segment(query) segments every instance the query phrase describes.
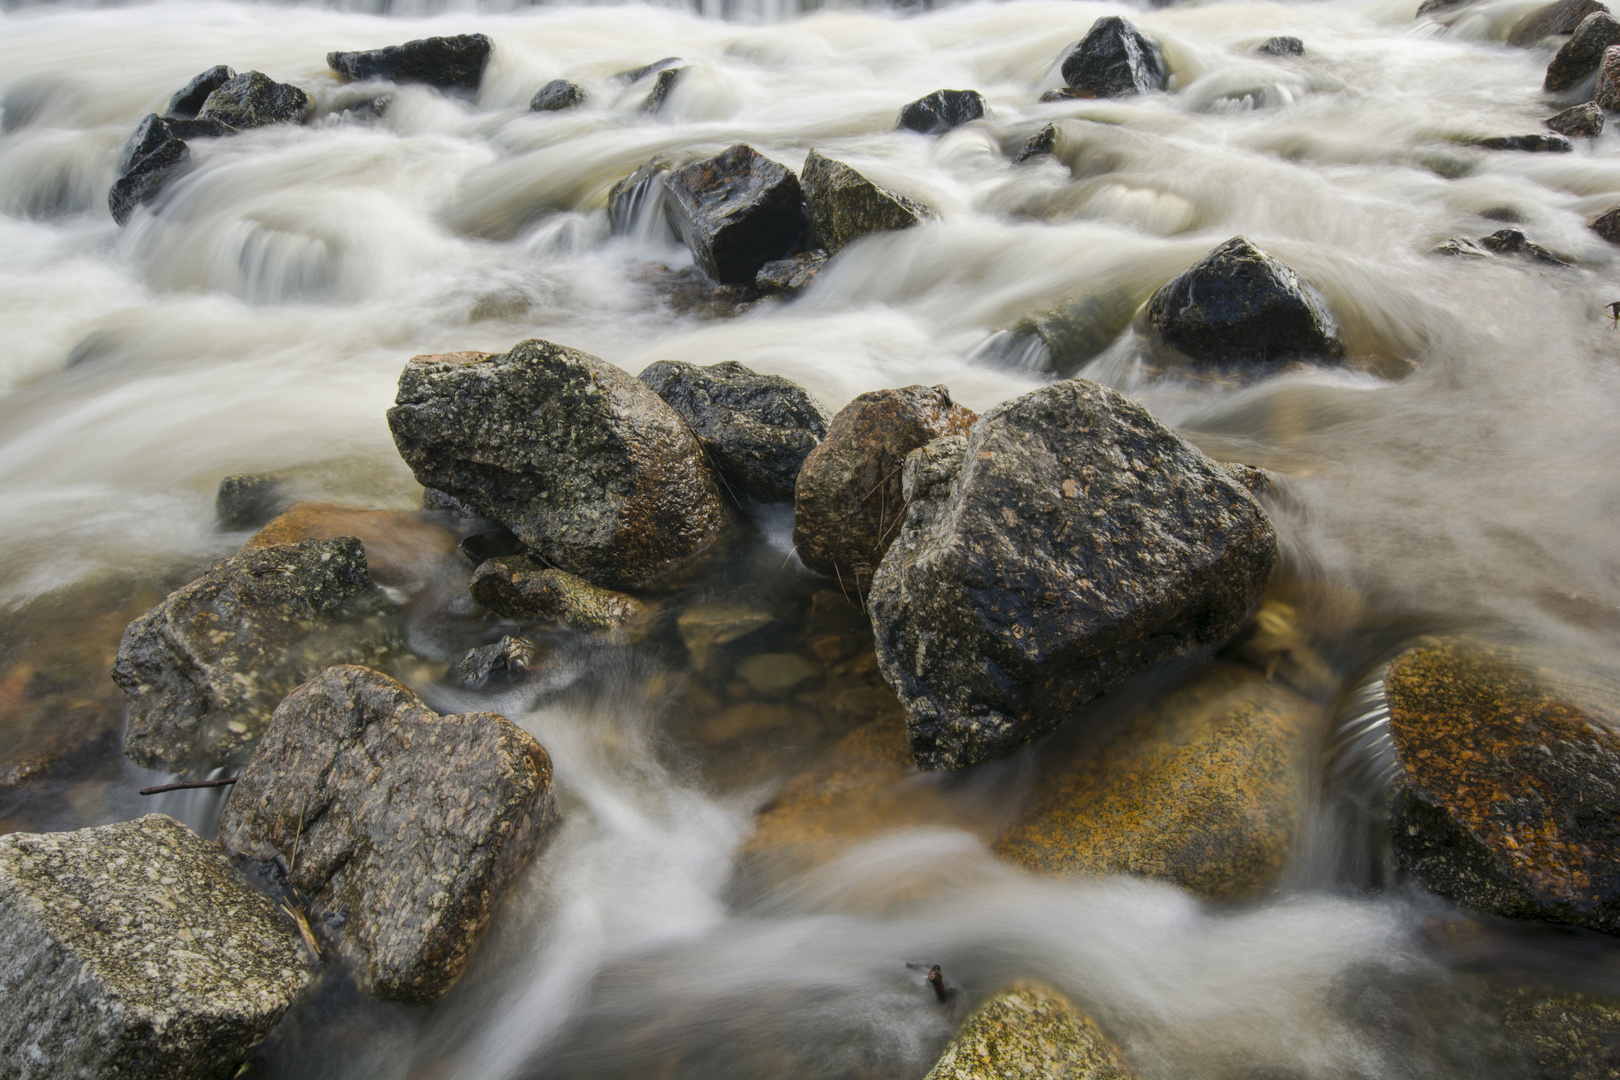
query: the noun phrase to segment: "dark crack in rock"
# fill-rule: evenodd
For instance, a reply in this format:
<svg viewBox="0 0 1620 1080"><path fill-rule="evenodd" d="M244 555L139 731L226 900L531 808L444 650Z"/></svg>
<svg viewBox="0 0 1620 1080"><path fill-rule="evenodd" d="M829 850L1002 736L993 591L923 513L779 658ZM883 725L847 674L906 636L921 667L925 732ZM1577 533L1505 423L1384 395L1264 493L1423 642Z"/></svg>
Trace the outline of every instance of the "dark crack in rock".
<svg viewBox="0 0 1620 1080"><path fill-rule="evenodd" d="M444 89L478 90L492 50L492 41L484 34L465 34L413 40L403 44L366 51L328 53L326 59L329 67L338 74L352 80L382 79L402 84L417 83Z"/></svg>
<svg viewBox="0 0 1620 1080"><path fill-rule="evenodd" d="M740 143L713 158L697 161L669 174L664 180L669 194L666 204L670 221L691 251L699 268L717 284L751 284L760 268L768 262L792 255L803 249L808 226L799 181L793 172Z"/></svg>
<svg viewBox="0 0 1620 1080"><path fill-rule="evenodd" d="M1118 16L1107 16L1097 20L1085 36L1062 60L1061 73L1066 85L1093 97L1104 98L1136 95L1167 89L1168 71L1158 41L1143 33L1127 20Z"/></svg>

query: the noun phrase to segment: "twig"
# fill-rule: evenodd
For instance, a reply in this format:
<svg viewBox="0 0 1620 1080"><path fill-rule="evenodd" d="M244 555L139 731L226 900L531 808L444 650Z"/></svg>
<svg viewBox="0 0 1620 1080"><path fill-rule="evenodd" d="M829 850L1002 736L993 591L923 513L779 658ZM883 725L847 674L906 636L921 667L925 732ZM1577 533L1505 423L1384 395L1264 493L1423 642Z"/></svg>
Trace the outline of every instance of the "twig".
<svg viewBox="0 0 1620 1080"><path fill-rule="evenodd" d="M233 784L239 780L238 776L210 780L181 782L144 788L139 790L138 794L142 796L148 796L177 790L211 788Z"/></svg>
<svg viewBox="0 0 1620 1080"><path fill-rule="evenodd" d="M307 807L308 790L306 787L301 804L297 829L295 837L295 843L287 873L287 877L290 881L295 870L297 857L301 840L301 835L304 822L304 814Z"/></svg>

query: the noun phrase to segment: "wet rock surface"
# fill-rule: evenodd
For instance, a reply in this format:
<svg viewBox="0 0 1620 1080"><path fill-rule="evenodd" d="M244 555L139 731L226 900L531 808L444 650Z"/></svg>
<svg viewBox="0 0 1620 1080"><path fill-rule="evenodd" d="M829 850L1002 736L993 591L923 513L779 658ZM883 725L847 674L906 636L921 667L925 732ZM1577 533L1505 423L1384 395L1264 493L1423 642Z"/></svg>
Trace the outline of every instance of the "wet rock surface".
<svg viewBox="0 0 1620 1080"><path fill-rule="evenodd" d="M504 355L452 354L416 357L405 368L388 422L402 456L424 486L441 490L501 523L550 564L608 588L641 588L714 541L728 520L714 472L684 421L647 387L613 365L582 352L535 339L521 343Z"/></svg>
<svg viewBox="0 0 1620 1080"><path fill-rule="evenodd" d="M259 71L249 71L234 76L210 93L198 113L198 119L217 121L239 130L279 123L302 123L314 108L314 100L307 92L295 86L276 82Z"/></svg>
<svg viewBox="0 0 1620 1080"><path fill-rule="evenodd" d="M1602 133L1605 121L1603 111L1598 106L1589 102L1560 112L1544 121L1545 126L1558 133L1571 138L1580 137L1595 138Z"/></svg>
<svg viewBox="0 0 1620 1080"><path fill-rule="evenodd" d="M1547 68L1543 89L1550 93L1560 93L1572 88L1598 69L1605 51L1611 46L1620 45L1620 22L1606 11L1594 11L1582 20L1568 41L1563 44Z"/></svg>
<svg viewBox="0 0 1620 1080"><path fill-rule="evenodd" d="M642 105L642 111L651 114L656 114L662 111L686 69L670 67L659 71L652 87Z"/></svg>
<svg viewBox="0 0 1620 1080"><path fill-rule="evenodd" d="M665 180L669 194L666 204L671 222L691 251L699 268L717 284L751 284L763 264L793 255L803 248L807 230L799 180L789 169L738 143L716 157L692 163L669 174Z"/></svg>
<svg viewBox="0 0 1620 1080"><path fill-rule="evenodd" d="M148 114L137 126L121 150L118 165L119 175L125 175L138 168L143 160L171 140L185 141L200 138L216 138L235 134L235 129L218 121L165 117Z"/></svg>
<svg viewBox="0 0 1620 1080"><path fill-rule="evenodd" d="M1544 264L1558 266L1569 266L1567 262L1545 248L1532 242L1523 231L1515 228L1508 228L1481 238L1478 242L1484 249L1494 254L1522 256Z"/></svg>
<svg viewBox="0 0 1620 1080"><path fill-rule="evenodd" d="M152 149L133 164L127 172L117 180L109 191L108 199L109 211L116 222L121 226L127 223L137 206L151 204L169 181L183 172L190 163L190 150L180 139L168 139Z"/></svg>
<svg viewBox="0 0 1620 1080"><path fill-rule="evenodd" d="M1493 1009L1509 1046L1517 1051L1524 1074L1535 1080L1610 1080L1620 1073L1620 1000L1577 993L1541 992L1529 987L1496 995Z"/></svg>
<svg viewBox="0 0 1620 1080"><path fill-rule="evenodd" d="M517 619L539 619L559 622L575 629L590 631L610 631L628 626L647 615L647 606L628 594L595 586L576 576L544 565L528 556L516 555L491 559L480 565L473 575L471 586L472 597L480 604L498 614Z"/></svg>
<svg viewBox="0 0 1620 1080"><path fill-rule="evenodd" d="M14 833L0 838L0 1063L5 1075L18 1078L117 1077L177 1078L230 1076L237 1062L274 1027L309 978L303 946L292 923L243 881L219 850L176 821L158 814L135 820L68 833Z"/></svg>
<svg viewBox="0 0 1620 1080"><path fill-rule="evenodd" d="M184 118L195 118L209 95L236 75L235 70L225 65L216 65L194 77L171 97L166 113L167 117Z"/></svg>
<svg viewBox="0 0 1620 1080"><path fill-rule="evenodd" d="M128 697L129 718L124 743L125 755L141 766L175 772L244 762L280 700L299 683L336 662L376 663L398 646L397 615L369 576L361 543L353 537L250 550L225 560L128 625L111 675Z"/></svg>
<svg viewBox="0 0 1620 1080"><path fill-rule="evenodd" d="M1064 377L1073 376L1083 365L1103 352L1129 327L1143 299L1139 292L1126 288L1104 288L1083 295L1054 308L1030 313L1013 324L1008 330L1015 339L1038 338L1045 347L1050 369Z"/></svg>
<svg viewBox="0 0 1620 1080"><path fill-rule="evenodd" d="M749 605L724 602L696 603L677 616L678 632L692 659L694 666L700 671L707 670L716 649L746 636L773 623L776 619L771 613Z"/></svg>
<svg viewBox="0 0 1620 1080"><path fill-rule="evenodd" d="M348 961L367 990L387 999L418 1003L435 1001L454 983L504 895L557 822L549 757L533 738L494 712L440 716L392 679L361 666L330 667L286 698L234 789L221 816L220 839L227 849L281 867L288 883L309 899L312 927Z"/></svg>
<svg viewBox="0 0 1620 1080"><path fill-rule="evenodd" d="M338 74L352 80L383 79L398 83L419 83L443 89L477 90L492 49L492 41L482 33L414 40L400 45L371 50L354 52L335 51L327 54L327 65Z"/></svg>
<svg viewBox="0 0 1620 1080"><path fill-rule="evenodd" d="M1082 751L997 844L997 854L1035 872L1065 875L1127 874L1169 882L1210 898L1237 900L1276 886L1289 860L1308 811L1307 773L1312 739L1323 719L1311 701L1249 668L1222 666L1207 671L1148 710L1102 744Z"/></svg>
<svg viewBox="0 0 1620 1080"><path fill-rule="evenodd" d="M1166 343L1196 362L1225 364L1302 358L1337 359L1345 354L1336 323L1318 290L1294 271L1240 236L1228 241L1157 291L1150 300L1147 318Z"/></svg>
<svg viewBox="0 0 1620 1080"><path fill-rule="evenodd" d="M981 416L966 439L936 441L906 461L904 483L908 517L873 579L869 602L883 674L906 708L912 753L922 768L960 768L1000 756L1055 729L1091 699L1132 674L1171 657L1217 648L1233 636L1253 609L1277 559L1276 535L1258 503L1230 474L1116 391L1071 379L1016 398Z"/></svg>
<svg viewBox="0 0 1620 1080"><path fill-rule="evenodd" d="M750 497L766 503L792 500L796 477L805 458L827 433L830 418L822 406L800 387L783 377L758 374L734 360L705 367L674 361L661 361L649 366L638 377L685 420L717 468L725 484L735 497Z"/></svg>
<svg viewBox="0 0 1620 1080"><path fill-rule="evenodd" d="M1588 222L1588 227L1611 243L1620 244L1620 207L1616 207L1600 215Z"/></svg>
<svg viewBox="0 0 1620 1080"><path fill-rule="evenodd" d="M531 100L529 107L531 111L560 111L576 107L585 102L585 92L581 87L565 79L557 79L548 83L537 92Z"/></svg>
<svg viewBox="0 0 1620 1080"><path fill-rule="evenodd" d="M1620 933L1620 740L1620 712L1572 699L1550 674L1526 668L1511 654L1456 639L1416 647L1391 663L1384 684L1390 715L1389 730L1398 760L1392 803L1391 834L1398 866L1425 887L1465 907L1516 918L1581 926L1611 934Z"/></svg>
<svg viewBox="0 0 1620 1080"><path fill-rule="evenodd" d="M850 243L871 233L909 228L934 215L930 209L915 201L880 187L846 164L826 157L812 149L806 159L801 180L810 218L813 242L833 255Z"/></svg>
<svg viewBox="0 0 1620 1080"><path fill-rule="evenodd" d="M1593 100L1599 107L1607 111L1620 111L1620 44L1605 48L1599 65Z"/></svg>
<svg viewBox="0 0 1620 1080"><path fill-rule="evenodd" d="M777 295L789 298L796 296L809 286L831 258L824 249L815 249L786 259L774 260L763 265L755 276L754 288L764 296Z"/></svg>
<svg viewBox="0 0 1620 1080"><path fill-rule="evenodd" d="M468 689L481 690L521 681L532 669L538 651L534 640L507 635L495 642L469 651L456 665L452 674L456 684Z"/></svg>
<svg viewBox="0 0 1620 1080"><path fill-rule="evenodd" d="M1024 143L1014 158L1014 164L1020 164L1038 157L1051 155L1056 144L1058 133L1055 124L1047 124Z"/></svg>
<svg viewBox="0 0 1620 1080"><path fill-rule="evenodd" d="M369 574L379 584L420 591L458 544L454 534L421 514L364 508L334 503L304 502L295 504L264 525L244 543L243 551L313 540L324 540L351 537L361 540Z"/></svg>
<svg viewBox="0 0 1620 1080"><path fill-rule="evenodd" d="M1137 1075L1099 1028L1056 989L1036 984L1021 984L994 996L970 1013L925 1080L1020 1080L1037 1077L1071 1080L1133 1080Z"/></svg>
<svg viewBox="0 0 1620 1080"><path fill-rule="evenodd" d="M1524 135L1506 136L1496 136L1479 139L1475 144L1485 149L1539 153L1547 152L1560 153L1570 152L1573 148L1572 144L1565 138L1559 135L1547 135L1539 133L1533 133Z"/></svg>
<svg viewBox="0 0 1620 1080"><path fill-rule="evenodd" d="M1585 18L1594 13L1607 12L1608 8L1598 0L1558 0L1524 16L1511 29L1507 37L1508 44L1518 47L1529 47L1547 36L1569 34L1576 30Z"/></svg>
<svg viewBox="0 0 1620 1080"><path fill-rule="evenodd" d="M282 473L233 474L222 479L216 492L215 505L216 520L220 528L230 531L258 528L289 508L294 501L287 489L286 478Z"/></svg>
<svg viewBox="0 0 1620 1080"><path fill-rule="evenodd" d="M905 499L901 484L901 467L908 453L937 438L965 434L977 417L972 411L954 403L945 387L914 386L863 393L835 416L824 439L805 459L796 484L793 542L800 558L810 569L839 579L851 594L864 591L905 516Z"/></svg>
<svg viewBox="0 0 1620 1080"><path fill-rule="evenodd" d="M976 90L947 90L936 91L906 105L900 111L897 123L897 128L925 134L941 134L984 116L986 108L984 98Z"/></svg>
<svg viewBox="0 0 1620 1080"><path fill-rule="evenodd" d="M1088 96L1102 98L1128 96L1165 90L1168 82L1168 69L1158 42L1138 29L1126 19L1116 16L1107 16L1097 20L1085 36L1062 60L1061 73L1066 85Z"/></svg>

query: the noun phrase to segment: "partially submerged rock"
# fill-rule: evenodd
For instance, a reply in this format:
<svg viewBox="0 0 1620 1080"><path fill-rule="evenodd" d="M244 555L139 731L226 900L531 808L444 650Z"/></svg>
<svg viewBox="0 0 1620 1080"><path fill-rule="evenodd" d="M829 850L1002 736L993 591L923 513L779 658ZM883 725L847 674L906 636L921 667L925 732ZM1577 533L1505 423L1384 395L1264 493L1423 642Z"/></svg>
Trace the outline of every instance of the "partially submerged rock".
<svg viewBox="0 0 1620 1080"><path fill-rule="evenodd" d="M220 840L229 850L281 867L289 884L308 900L315 932L334 944L368 990L386 999L432 1003L453 985L503 897L558 820L547 753L533 738L502 716L490 712L440 716L395 680L362 667L342 666L326 670L287 697L227 800L220 822Z"/></svg>
<svg viewBox="0 0 1620 1080"><path fill-rule="evenodd" d="M493 47L491 40L482 33L412 40L404 44L366 51L349 52L335 51L327 54L327 64L337 74L353 80L383 79L398 83L418 83L444 89L477 90Z"/></svg>
<svg viewBox="0 0 1620 1080"><path fill-rule="evenodd" d="M1494 994L1490 1011L1495 1015L1508 1045L1520 1060L1523 1075L1539 1080L1610 1080L1620 1073L1620 1000L1579 993L1551 992L1531 986Z"/></svg>
<svg viewBox="0 0 1620 1080"><path fill-rule="evenodd" d="M1028 1078L1068 1078L1072 1080L1135 1080L1136 1074L1094 1022L1054 988L1024 983L996 995L970 1013L925 1080L1024 1080Z"/></svg>
<svg viewBox="0 0 1620 1080"><path fill-rule="evenodd" d="M195 118L210 94L236 75L235 70L225 65L216 65L196 76L171 97L166 114L170 118Z"/></svg>
<svg viewBox="0 0 1620 1080"><path fill-rule="evenodd" d="M378 662L397 645L397 614L369 576L361 542L347 537L245 551L222 562L128 626L111 674L129 698L129 718L124 741L124 755L143 767L175 772L245 762L276 706L296 685L335 662Z"/></svg>
<svg viewBox="0 0 1620 1080"><path fill-rule="evenodd" d="M121 176L137 168L146 157L171 140L185 141L200 138L214 138L234 134L236 130L218 121L163 117L149 113L137 126L121 150L117 167Z"/></svg>
<svg viewBox="0 0 1620 1080"><path fill-rule="evenodd" d="M574 575L543 565L525 554L490 559L477 568L471 582L471 594L478 603L502 616L524 620L540 619L558 622L581 631L610 631L622 628L646 616L647 606L628 594L595 586Z"/></svg>
<svg viewBox="0 0 1620 1080"><path fill-rule="evenodd" d="M1574 87L1598 69L1605 52L1609 47L1620 44L1620 22L1606 11L1595 11L1583 19L1569 40L1564 43L1548 66L1543 89L1550 93L1561 93Z"/></svg>
<svg viewBox="0 0 1620 1080"><path fill-rule="evenodd" d="M1058 135L1056 124L1047 124L1025 142L1014 158L1014 164L1020 164L1038 157L1051 155L1055 147Z"/></svg>
<svg viewBox="0 0 1620 1080"><path fill-rule="evenodd" d="M647 367L638 377L683 418L719 470L724 483L734 495L750 497L766 503L792 500L796 477L805 458L828 432L829 417L823 407L799 386L780 376L761 375L734 361L703 367L676 361L661 361Z"/></svg>
<svg viewBox="0 0 1620 1080"><path fill-rule="evenodd" d="M307 92L295 86L276 82L259 71L248 71L232 77L210 93L198 113L198 120L214 120L239 130L279 123L302 123L314 108L314 100Z"/></svg>
<svg viewBox="0 0 1620 1080"><path fill-rule="evenodd" d="M661 70L641 107L643 112L654 114L661 112L686 69L672 67Z"/></svg>
<svg viewBox="0 0 1620 1080"><path fill-rule="evenodd" d="M1168 69L1158 42L1122 17L1106 16L1096 21L1086 35L1062 60L1061 73L1066 85L1093 97L1104 98L1135 95L1167 89Z"/></svg>
<svg viewBox="0 0 1620 1080"><path fill-rule="evenodd" d="M1485 149L1528 152L1543 152L1566 153L1573 149L1572 144L1565 138L1559 135L1547 135L1539 133L1532 133L1524 135L1488 137L1476 140L1475 144Z"/></svg>
<svg viewBox="0 0 1620 1080"><path fill-rule="evenodd" d="M1552 676L1526 667L1511 654L1454 639L1418 646L1391 663L1383 685L1389 708L1389 731L1397 759L1390 829L1397 865L1425 887L1465 907L1515 918L1580 926L1612 934L1620 933L1620 832L1614 824L1620 808L1620 710L1576 698Z"/></svg>
<svg viewBox="0 0 1620 1080"><path fill-rule="evenodd" d="M368 572L381 585L402 587L414 592L423 589L446 557L456 550L458 540L450 531L422 514L364 508L325 502L298 502L267 523L244 543L243 551L305 541L356 537L363 544Z"/></svg>
<svg viewBox="0 0 1620 1080"><path fill-rule="evenodd" d="M1159 661L1220 647L1236 633L1256 604L1278 555L1275 533L1257 501L1230 474L1116 391L1082 380L1068 380L1016 398L981 416L967 438L935 441L906 460L903 481L909 514L873 579L869 601L882 673L907 710L912 753L920 767L957 769L1000 756L1054 730L1096 696Z"/></svg>
<svg viewBox="0 0 1620 1080"><path fill-rule="evenodd" d="M692 658L694 666L700 671L708 670L717 650L726 645L743 638L773 623L776 619L770 613L748 605L735 603L712 602L697 604L687 608L677 618L678 631Z"/></svg>
<svg viewBox="0 0 1620 1080"><path fill-rule="evenodd" d="M1257 54L1276 56L1302 56L1305 52L1304 42L1299 38L1292 36L1274 36L1254 49Z"/></svg>
<svg viewBox="0 0 1620 1080"><path fill-rule="evenodd" d="M1547 249L1532 242L1522 230L1514 228L1507 228L1481 238L1479 242L1482 247L1493 254L1522 256L1548 265L1565 266L1571 265Z"/></svg>
<svg viewBox="0 0 1620 1080"><path fill-rule="evenodd" d="M292 923L241 878L218 849L176 821L157 815L68 833L12 833L0 838L0 1059L7 1077L227 1077L249 1050L269 1033L309 979L303 945Z"/></svg>
<svg viewBox="0 0 1620 1080"><path fill-rule="evenodd" d="M1598 0L1557 0L1522 17L1510 30L1506 40L1508 44L1518 47L1528 47L1548 36L1574 33L1585 18L1594 13L1607 12L1608 8Z"/></svg>
<svg viewBox="0 0 1620 1080"><path fill-rule="evenodd" d="M118 225L123 226L133 214L137 206L151 203L170 180L184 172L190 162L190 150L184 141L171 138L161 143L137 160L114 184L109 191L108 198L109 211Z"/></svg>
<svg viewBox="0 0 1620 1080"><path fill-rule="evenodd" d="M614 80L629 84L633 84L650 75L664 70L676 64L681 63L681 58L676 56L668 56L649 64L619 72L612 76Z"/></svg>
<svg viewBox="0 0 1620 1080"><path fill-rule="evenodd" d="M871 233L909 228L935 215L928 207L877 185L846 164L825 157L812 148L803 165L802 182L814 243L832 255L854 241Z"/></svg>
<svg viewBox="0 0 1620 1080"><path fill-rule="evenodd" d="M1616 207L1588 221L1588 227L1609 242L1620 246L1620 207Z"/></svg>
<svg viewBox="0 0 1620 1080"><path fill-rule="evenodd" d="M277 473L231 475L222 479L216 492L215 507L216 520L220 528L233 531L259 527L290 507L293 501L286 489L286 475Z"/></svg>
<svg viewBox="0 0 1620 1080"><path fill-rule="evenodd" d="M585 92L581 87L565 79L557 79L548 83L537 92L531 100L529 107L531 111L560 111L577 107L585 102Z"/></svg>
<svg viewBox="0 0 1620 1080"><path fill-rule="evenodd" d="M1007 329L1014 339L1006 357L1012 360L1032 336L1045 346L1050 369L1064 377L1072 376L1088 362L1103 352L1129 327L1141 304L1142 294L1135 289L1122 286L1093 290L1054 308L1033 312L1019 319Z"/></svg>
<svg viewBox="0 0 1620 1080"><path fill-rule="evenodd" d="M1228 241L1157 291L1149 302L1148 320L1164 341L1196 362L1225 363L1297 359L1339 359L1345 354L1336 323L1318 290L1294 271L1240 236Z"/></svg>
<svg viewBox="0 0 1620 1080"><path fill-rule="evenodd" d="M841 580L851 592L863 592L906 515L900 468L908 453L937 438L966 434L977 415L952 401L945 386L912 386L861 394L835 416L823 441L806 457L796 481L793 543L802 561L812 570Z"/></svg>
<svg viewBox="0 0 1620 1080"><path fill-rule="evenodd" d="M831 258L826 250L818 248L786 259L776 260L764 264L756 274L754 287L762 296L779 295L790 298L796 296L809 286Z"/></svg>
<svg viewBox="0 0 1620 1080"><path fill-rule="evenodd" d="M896 127L924 134L940 134L985 116L985 101L981 94L972 90L946 90L936 91L906 105L900 111Z"/></svg>
<svg viewBox="0 0 1620 1080"><path fill-rule="evenodd" d="M1593 103L1589 102L1561 111L1543 122L1550 129L1570 138L1579 137L1595 138L1603 132L1605 118L1602 109Z"/></svg>
<svg viewBox="0 0 1620 1080"><path fill-rule="evenodd" d="M760 268L767 262L792 255L803 247L807 225L798 178L787 168L756 153L751 147L738 143L716 157L692 163L666 176L669 217L702 271L718 284L751 284Z"/></svg>
<svg viewBox="0 0 1620 1080"><path fill-rule="evenodd" d="M528 638L506 635L495 642L469 651L455 666L453 676L457 684L468 689L479 690L520 681L533 667L537 651L535 642Z"/></svg>
<svg viewBox="0 0 1620 1080"><path fill-rule="evenodd" d="M729 519L715 476L697 440L678 415L647 387L613 365L582 352L536 339L521 343L504 355L419 356L406 365L388 422L401 454L422 485L444 491L507 527L550 564L608 588L641 588L714 541Z"/></svg>

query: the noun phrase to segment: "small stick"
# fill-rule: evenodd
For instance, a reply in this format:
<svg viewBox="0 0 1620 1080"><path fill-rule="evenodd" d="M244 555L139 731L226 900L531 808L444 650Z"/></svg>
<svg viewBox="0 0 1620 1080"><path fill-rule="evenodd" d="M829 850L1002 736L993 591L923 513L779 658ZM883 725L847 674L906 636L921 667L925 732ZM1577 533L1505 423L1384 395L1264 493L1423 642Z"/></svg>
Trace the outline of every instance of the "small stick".
<svg viewBox="0 0 1620 1080"><path fill-rule="evenodd" d="M140 789L138 795L147 796L177 790L211 788L233 784L239 780L238 776L210 780L182 782L156 786Z"/></svg>
<svg viewBox="0 0 1620 1080"><path fill-rule="evenodd" d="M941 1004L948 1000L948 993L942 973L941 966L936 964L930 968L927 978L928 983L932 986L937 999Z"/></svg>

